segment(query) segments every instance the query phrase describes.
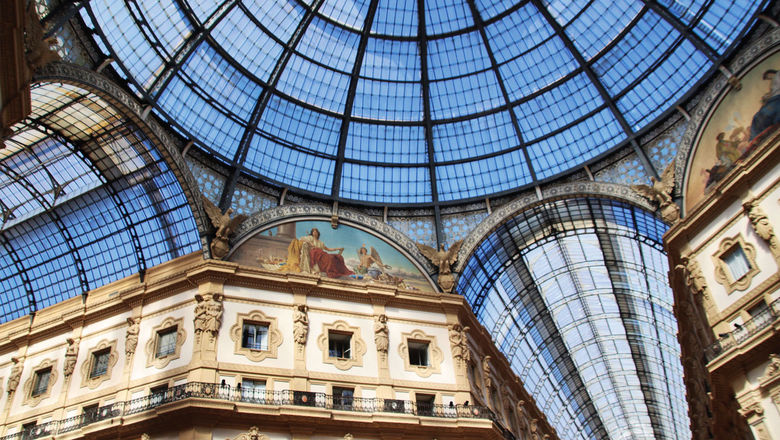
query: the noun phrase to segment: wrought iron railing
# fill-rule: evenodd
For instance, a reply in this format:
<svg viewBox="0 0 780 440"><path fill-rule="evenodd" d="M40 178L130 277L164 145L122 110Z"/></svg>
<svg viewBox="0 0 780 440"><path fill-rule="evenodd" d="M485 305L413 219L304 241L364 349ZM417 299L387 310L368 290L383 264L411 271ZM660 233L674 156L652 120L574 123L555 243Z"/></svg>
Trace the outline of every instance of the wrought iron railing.
<svg viewBox="0 0 780 440"><path fill-rule="evenodd" d="M719 339L708 347L706 351L707 361L712 361L721 354L745 341L755 334L772 325L780 318L780 299L774 301L765 309L758 313L749 320L740 325L733 331L729 333L721 334Z"/></svg>
<svg viewBox="0 0 780 440"><path fill-rule="evenodd" d="M427 417L450 418L471 418L488 419L494 422L506 439L514 440L512 433L503 426L492 411L487 407L471 405L439 405L394 399L345 397L313 392L287 390L283 391L269 391L254 389L246 389L211 383L194 382L176 386L138 398L87 410L81 415L26 428L16 433L0 438L0 440L30 440L69 432L103 420L144 412L169 403L189 399L208 399L238 402L256 405L275 406L302 406L340 411L380 413L384 412L406 414Z"/></svg>

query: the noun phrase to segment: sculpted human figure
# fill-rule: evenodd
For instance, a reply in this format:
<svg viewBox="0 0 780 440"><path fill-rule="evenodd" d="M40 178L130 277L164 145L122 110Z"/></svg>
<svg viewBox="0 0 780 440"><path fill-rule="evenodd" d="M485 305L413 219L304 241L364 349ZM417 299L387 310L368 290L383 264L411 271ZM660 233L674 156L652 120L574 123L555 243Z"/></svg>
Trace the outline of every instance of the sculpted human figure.
<svg viewBox="0 0 780 440"><path fill-rule="evenodd" d="M305 345L308 332L308 319L307 312L309 307L304 304L300 304L296 306L294 314L294 341L300 345Z"/></svg>
<svg viewBox="0 0 780 440"><path fill-rule="evenodd" d="M141 318L134 318L130 317L132 318L127 318L128 327L126 331L126 337L125 350L127 356L133 355L137 347L140 329L140 322Z"/></svg>
<svg viewBox="0 0 780 440"><path fill-rule="evenodd" d="M221 319L223 311L222 300L222 295L207 293L202 296L196 295L198 303L195 309L195 317L194 322L196 334L203 332L209 332L213 336L217 334L221 325Z"/></svg>
<svg viewBox="0 0 780 440"><path fill-rule="evenodd" d="M708 297L708 283L697 260L688 256L683 256L681 259L683 268L685 272L685 283L691 292L700 295L703 297Z"/></svg>
<svg viewBox="0 0 780 440"><path fill-rule="evenodd" d="M454 358L466 363L470 362L470 352L468 348L466 332L469 330L469 326L463 327L460 323L456 323L449 326L449 338L451 345L452 353Z"/></svg>
<svg viewBox="0 0 780 440"><path fill-rule="evenodd" d="M483 379L486 390L489 394L492 388L492 380L491 373L490 362L492 358L491 356L485 356L482 360Z"/></svg>
<svg viewBox="0 0 780 440"><path fill-rule="evenodd" d="M388 328L386 322L387 322L387 318L385 314L381 314L375 317L374 329L375 335L375 343L378 351L387 354L389 346Z"/></svg>
<svg viewBox="0 0 780 440"><path fill-rule="evenodd" d="M748 215L748 217L754 230L759 237L768 242L771 251L776 257L780 256L780 245L767 215L760 207L757 199L753 198L744 203L743 207Z"/></svg>
<svg viewBox="0 0 780 440"><path fill-rule="evenodd" d="M66 351L65 356L63 371L65 377L69 377L73 372L75 368L78 352L78 345L73 338L67 338L68 347Z"/></svg>
<svg viewBox="0 0 780 440"><path fill-rule="evenodd" d="M23 367L18 358L12 357L11 359L13 363L8 380L7 385L7 390L8 394L14 393L17 388L19 384L22 372Z"/></svg>

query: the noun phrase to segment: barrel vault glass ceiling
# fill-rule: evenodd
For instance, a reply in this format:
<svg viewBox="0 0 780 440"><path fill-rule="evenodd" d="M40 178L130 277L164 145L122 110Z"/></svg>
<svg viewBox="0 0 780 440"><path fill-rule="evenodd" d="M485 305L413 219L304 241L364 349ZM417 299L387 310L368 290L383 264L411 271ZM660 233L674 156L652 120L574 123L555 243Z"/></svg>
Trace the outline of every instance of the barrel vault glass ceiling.
<svg viewBox="0 0 780 440"><path fill-rule="evenodd" d="M666 226L650 214L620 202L594 198L580 198L546 203L519 214L502 225L480 244L468 261L459 279L458 289L468 300L478 318L492 335L494 341L562 439L691 439L687 414L676 323L672 309L672 293L666 278L669 266L660 241Z"/></svg>
<svg viewBox="0 0 780 440"><path fill-rule="evenodd" d="M117 70L141 99L153 105L156 114L238 176L247 175L324 198L385 205L444 204L506 193L555 178L620 147L639 149L635 138L713 72L754 22L763 2L739 0L652 0L615 2L611 0L501 0L227 0L219 2L176 0L92 0L82 9L81 18L94 30L99 47L117 61Z"/></svg>

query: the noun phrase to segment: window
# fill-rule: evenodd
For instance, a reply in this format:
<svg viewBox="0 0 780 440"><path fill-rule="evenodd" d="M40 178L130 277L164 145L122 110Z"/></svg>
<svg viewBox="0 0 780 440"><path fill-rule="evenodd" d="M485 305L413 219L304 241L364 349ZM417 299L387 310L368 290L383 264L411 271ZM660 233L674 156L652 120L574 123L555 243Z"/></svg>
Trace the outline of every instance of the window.
<svg viewBox="0 0 780 440"><path fill-rule="evenodd" d="M35 377L31 393L31 397L39 396L47 392L49 384L49 380L51 375L51 367L35 371Z"/></svg>
<svg viewBox="0 0 780 440"><path fill-rule="evenodd" d="M332 357L348 359L351 358L351 334L329 331L328 336L328 342L329 356Z"/></svg>
<svg viewBox="0 0 780 440"><path fill-rule="evenodd" d="M245 401L265 401L266 384L266 380L243 379L240 385L241 387L241 398Z"/></svg>
<svg viewBox="0 0 780 440"><path fill-rule="evenodd" d="M254 350L268 350L268 338L269 326L266 324L248 322L244 322L242 330L242 347Z"/></svg>
<svg viewBox="0 0 780 440"><path fill-rule="evenodd" d="M721 257L728 267L732 275L733 281L738 281L750 272L752 268L750 263L744 251L741 246L737 244Z"/></svg>
<svg viewBox="0 0 780 440"><path fill-rule="evenodd" d="M317 346L321 351L323 364L330 364L340 370L345 371L355 367L363 367L363 358L366 352L366 344L361 335L361 331L360 327L354 327L349 325L346 321L339 320L332 323L323 323L322 330L317 339Z"/></svg>
<svg viewBox="0 0 780 440"><path fill-rule="evenodd" d="M261 311L255 310L245 314L237 314L236 318L236 322L230 329L230 338L233 342L234 354L244 356L248 359L254 362L260 362L268 358L272 359L277 358L278 349L282 342L282 335L278 328L277 322L277 318L271 316L267 316Z"/></svg>
<svg viewBox="0 0 780 440"><path fill-rule="evenodd" d="M417 414L425 416L432 416L433 414L435 396L426 394L416 394L416 398Z"/></svg>
<svg viewBox="0 0 780 440"><path fill-rule="evenodd" d="M353 401L354 389L352 388L333 387L333 407L336 409L345 409L349 410L352 409Z"/></svg>
<svg viewBox="0 0 780 440"><path fill-rule="evenodd" d="M177 342L177 327L172 327L158 331L157 338L156 357L161 358L175 353Z"/></svg>
<svg viewBox="0 0 780 440"><path fill-rule="evenodd" d="M409 361L410 365L421 366L429 366L428 357L428 342L420 341L408 341L408 347Z"/></svg>
<svg viewBox="0 0 780 440"><path fill-rule="evenodd" d="M757 265L755 248L752 244L748 243L738 234L737 236L724 238L720 243L718 249L712 256L713 262L715 266L715 280L726 288L726 292L730 294L736 290L743 291L749 288L755 275L759 273L759 269Z"/></svg>
<svg viewBox="0 0 780 440"><path fill-rule="evenodd" d="M92 365L89 377L94 378L102 376L107 373L108 369L111 350L110 348L106 348L101 350L97 351L92 354Z"/></svg>

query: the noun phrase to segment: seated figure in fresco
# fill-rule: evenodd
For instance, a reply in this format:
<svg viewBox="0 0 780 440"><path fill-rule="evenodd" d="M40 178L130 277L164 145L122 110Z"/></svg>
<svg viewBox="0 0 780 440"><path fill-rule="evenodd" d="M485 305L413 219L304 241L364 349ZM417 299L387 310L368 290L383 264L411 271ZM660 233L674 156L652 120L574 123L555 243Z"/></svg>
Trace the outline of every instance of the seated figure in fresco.
<svg viewBox="0 0 780 440"><path fill-rule="evenodd" d="M764 72L763 79L770 81L770 87L769 92L762 97L761 107L752 119L750 130L750 139L751 141L768 131L768 129L780 123L780 75L777 74L777 70L771 69Z"/></svg>
<svg viewBox="0 0 780 440"><path fill-rule="evenodd" d="M325 272L328 277L335 278L352 275L354 273L346 267L342 253L345 248L329 248L319 239L320 233L317 228L313 228L308 235L297 239L293 239L288 247L288 259L285 270L289 272L298 272L318 274ZM327 252L337 251L339 254L332 254Z"/></svg>

